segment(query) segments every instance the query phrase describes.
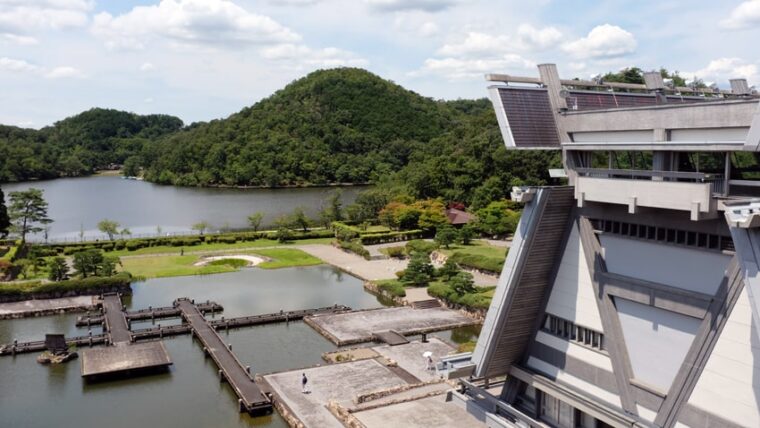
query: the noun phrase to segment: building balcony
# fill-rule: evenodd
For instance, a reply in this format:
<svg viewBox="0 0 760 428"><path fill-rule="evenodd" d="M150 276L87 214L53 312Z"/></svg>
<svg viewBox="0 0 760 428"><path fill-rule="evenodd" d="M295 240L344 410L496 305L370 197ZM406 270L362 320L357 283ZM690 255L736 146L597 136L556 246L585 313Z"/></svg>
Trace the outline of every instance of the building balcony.
<svg viewBox="0 0 760 428"><path fill-rule="evenodd" d="M685 172L578 168L575 183L575 197L580 208L587 202L597 202L627 205L629 213L636 213L638 207L662 208L689 212L692 220L717 217L717 204L713 196L725 195L725 182L722 175L691 172Z"/></svg>

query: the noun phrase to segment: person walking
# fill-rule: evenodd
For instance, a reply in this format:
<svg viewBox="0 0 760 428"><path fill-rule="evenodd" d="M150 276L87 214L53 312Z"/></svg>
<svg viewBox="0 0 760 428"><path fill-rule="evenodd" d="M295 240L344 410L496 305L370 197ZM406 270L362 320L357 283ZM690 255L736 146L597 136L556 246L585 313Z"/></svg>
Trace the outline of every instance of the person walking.
<svg viewBox="0 0 760 428"><path fill-rule="evenodd" d="M303 373L301 382L302 384L302 393L308 393L309 391L307 383L308 383L308 380L305 374L306 373Z"/></svg>

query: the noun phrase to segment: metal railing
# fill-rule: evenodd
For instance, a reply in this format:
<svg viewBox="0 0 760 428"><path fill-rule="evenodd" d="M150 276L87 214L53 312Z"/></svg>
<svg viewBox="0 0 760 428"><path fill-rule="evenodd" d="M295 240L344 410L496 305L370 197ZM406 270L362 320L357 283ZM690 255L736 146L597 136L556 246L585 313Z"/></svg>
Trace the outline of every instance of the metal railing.
<svg viewBox="0 0 760 428"><path fill-rule="evenodd" d="M646 170L620 169L581 168L575 169L579 176L586 177L617 179L637 180L668 181L703 183L710 183L712 193L723 195L725 192L725 178L723 174L719 174L696 172L670 171Z"/></svg>

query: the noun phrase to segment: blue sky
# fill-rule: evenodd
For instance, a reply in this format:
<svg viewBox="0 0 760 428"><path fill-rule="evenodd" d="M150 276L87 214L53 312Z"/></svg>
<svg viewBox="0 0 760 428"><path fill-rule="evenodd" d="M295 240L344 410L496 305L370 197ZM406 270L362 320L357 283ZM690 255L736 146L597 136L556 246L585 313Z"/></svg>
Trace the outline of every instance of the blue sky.
<svg viewBox="0 0 760 428"><path fill-rule="evenodd" d="M661 1L473 0L0 0L0 123L39 128L92 107L107 107L143 113L165 113L179 116L187 123L226 117L313 70L339 66L360 66L429 97L450 99L486 96L484 74L491 72L536 76L535 63L556 62L563 77L586 77L632 65L650 69L662 66L724 86L731 77L747 77L751 84L760 84L760 54L754 42L760 38L760 0L692 1Z"/></svg>

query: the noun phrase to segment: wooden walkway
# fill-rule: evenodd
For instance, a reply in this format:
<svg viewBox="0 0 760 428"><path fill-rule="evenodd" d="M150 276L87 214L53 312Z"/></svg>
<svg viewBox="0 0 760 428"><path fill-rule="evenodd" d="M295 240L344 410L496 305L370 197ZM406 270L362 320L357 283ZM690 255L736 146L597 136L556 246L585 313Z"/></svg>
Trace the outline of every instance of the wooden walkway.
<svg viewBox="0 0 760 428"><path fill-rule="evenodd" d="M103 296L104 326L104 331L108 334L111 344L120 343L131 342L131 332L123 308L121 297L117 294L109 294Z"/></svg>
<svg viewBox="0 0 760 428"><path fill-rule="evenodd" d="M125 316L128 321L143 320L151 320L167 318L175 318L181 316L181 311L175 307L165 307L151 308L133 311L126 311ZM77 317L76 326L82 327L102 324L105 320L103 315L85 315ZM195 304L201 312L205 314L210 312L212 314L223 311L223 307L215 302L208 301L205 303Z"/></svg>
<svg viewBox="0 0 760 428"><path fill-rule="evenodd" d="M174 303L182 312L182 317L191 327L194 335L202 344L206 353L213 359L219 369L219 373L231 386L239 398L240 410L251 413L272 412L272 404L269 398L263 393L250 374L250 367L244 366L223 341L216 331L203 316L196 306L188 299L179 299Z"/></svg>
<svg viewBox="0 0 760 428"><path fill-rule="evenodd" d="M306 316L345 312L351 310L349 306L338 305L329 307L292 311L284 311L268 314L228 318L207 321L216 330L241 328L266 324L301 320ZM163 326L159 325L153 327L131 330L131 335L134 342L187 334L191 333L192 329L190 325L186 324ZM22 353L41 352L46 349L44 341L31 341L27 342L17 342L10 344L0 345L0 356L9 356ZM109 337L106 333L93 335L70 337L66 339L67 344L82 348L82 347L106 344ZM211 306L203 303L196 305L202 313L211 312ZM140 313L144 311L126 312L126 319L131 320L130 314ZM170 307L178 312L181 316L180 308ZM104 322L102 316L100 322ZM208 307L208 311L203 310Z"/></svg>

